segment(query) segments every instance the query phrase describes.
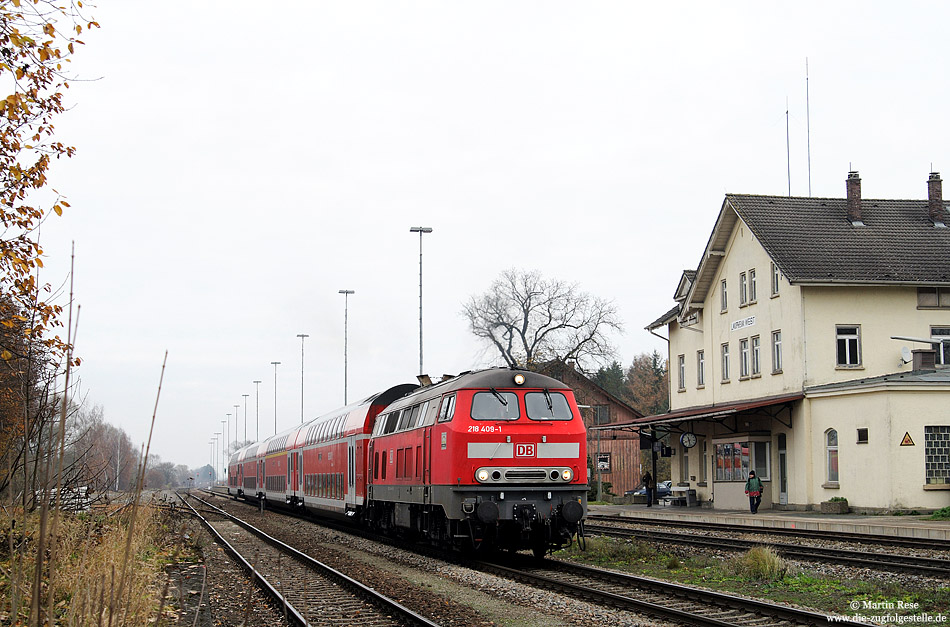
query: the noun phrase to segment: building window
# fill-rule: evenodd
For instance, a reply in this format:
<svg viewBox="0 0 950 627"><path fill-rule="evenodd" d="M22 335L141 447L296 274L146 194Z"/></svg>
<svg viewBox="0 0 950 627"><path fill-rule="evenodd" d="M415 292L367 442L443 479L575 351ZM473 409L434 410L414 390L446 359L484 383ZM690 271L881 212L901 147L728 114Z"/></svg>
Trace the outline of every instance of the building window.
<svg viewBox="0 0 950 627"><path fill-rule="evenodd" d="M765 441L759 442L741 441L715 444L715 481L744 481L748 479L749 469L755 470L757 476L763 481L770 481L770 442Z"/></svg>
<svg viewBox="0 0 950 627"><path fill-rule="evenodd" d="M749 293L749 303L755 303L757 299L756 282L756 273L755 269L751 269L748 271Z"/></svg>
<svg viewBox="0 0 950 627"><path fill-rule="evenodd" d="M722 377L722 381L727 382L729 379L729 343L724 343L721 347L721 357Z"/></svg>
<svg viewBox="0 0 950 627"><path fill-rule="evenodd" d="M740 307L744 306L748 303L747 292L747 277L745 272L739 273L739 303Z"/></svg>
<svg viewBox="0 0 950 627"><path fill-rule="evenodd" d="M726 280L721 280L721 312L726 312L728 307L727 290L727 284Z"/></svg>
<svg viewBox="0 0 950 627"><path fill-rule="evenodd" d="M678 355L678 390L685 390L685 355Z"/></svg>
<svg viewBox="0 0 950 627"><path fill-rule="evenodd" d="M925 484L945 484L950 483L950 426L944 425L940 426L924 426L925 460Z"/></svg>
<svg viewBox="0 0 950 627"><path fill-rule="evenodd" d="M606 405L593 405L594 421L594 425L601 425L610 423L609 412L609 407Z"/></svg>
<svg viewBox="0 0 950 627"><path fill-rule="evenodd" d="M932 346L936 351L936 363L940 365L950 365L950 327L941 327L931 326L931 338L934 340L943 340L939 343L935 342Z"/></svg>
<svg viewBox="0 0 950 627"><path fill-rule="evenodd" d="M751 339L751 373L753 377L757 376L761 374L760 345L760 336L753 336Z"/></svg>
<svg viewBox="0 0 950 627"><path fill-rule="evenodd" d="M917 304L918 308L950 308L950 288L944 287L921 287L917 289Z"/></svg>
<svg viewBox="0 0 950 627"><path fill-rule="evenodd" d="M856 442L859 444L867 444L869 441L869 428L857 428L856 433Z"/></svg>
<svg viewBox="0 0 950 627"><path fill-rule="evenodd" d="M826 475L828 483L838 483L839 479L838 446L838 435L836 430L831 429L826 432Z"/></svg>
<svg viewBox="0 0 950 627"><path fill-rule="evenodd" d="M680 482L687 482L690 480L689 469L689 462L688 455L689 449L686 447L681 445L681 449L682 453L680 467Z"/></svg>
<svg viewBox="0 0 950 627"><path fill-rule="evenodd" d="M705 368L704 351L700 349L697 353L697 386L702 388L705 384Z"/></svg>
<svg viewBox="0 0 950 627"><path fill-rule="evenodd" d="M837 354L837 367L856 367L861 365L860 352L860 327L856 326L836 326L836 332Z"/></svg>
<svg viewBox="0 0 950 627"><path fill-rule="evenodd" d="M747 378L749 377L749 341L747 337L740 340L740 379Z"/></svg>
<svg viewBox="0 0 950 627"><path fill-rule="evenodd" d="M779 295L780 279L780 273L777 265L773 262L771 265L771 296L774 297Z"/></svg>
<svg viewBox="0 0 950 627"><path fill-rule="evenodd" d="M772 331L772 370L773 374L782 372L782 335L781 330Z"/></svg>
<svg viewBox="0 0 950 627"><path fill-rule="evenodd" d="M706 484L708 477L708 454L707 441L704 437L702 448L702 456L701 479L702 484Z"/></svg>

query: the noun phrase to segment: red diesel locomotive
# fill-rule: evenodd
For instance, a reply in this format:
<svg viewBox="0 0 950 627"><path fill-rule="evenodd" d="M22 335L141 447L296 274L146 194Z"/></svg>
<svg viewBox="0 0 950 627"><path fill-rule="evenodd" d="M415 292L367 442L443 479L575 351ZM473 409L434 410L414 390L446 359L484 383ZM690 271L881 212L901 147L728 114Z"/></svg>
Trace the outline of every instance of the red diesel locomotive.
<svg viewBox="0 0 950 627"><path fill-rule="evenodd" d="M585 517L587 488L586 433L572 391L562 382L533 372L500 368L460 374L429 386L401 385L239 450L229 460L229 494L302 507L321 514L351 517L383 532L417 536L437 544L479 548L532 549L537 556L570 542Z"/></svg>

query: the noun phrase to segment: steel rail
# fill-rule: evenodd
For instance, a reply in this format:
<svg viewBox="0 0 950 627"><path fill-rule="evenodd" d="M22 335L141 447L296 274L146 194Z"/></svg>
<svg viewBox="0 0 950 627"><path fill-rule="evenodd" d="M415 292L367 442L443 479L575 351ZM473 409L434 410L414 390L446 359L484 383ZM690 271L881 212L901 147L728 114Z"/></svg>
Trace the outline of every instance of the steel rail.
<svg viewBox="0 0 950 627"><path fill-rule="evenodd" d="M637 538L654 541L666 541L725 550L743 551L758 546L768 546L784 557L813 561L830 562L881 570L905 572L943 577L950 577L950 561L911 556L827 548L731 538L697 536L683 533L630 529L587 524L584 528L588 534L624 538Z"/></svg>
<svg viewBox="0 0 950 627"><path fill-rule="evenodd" d="M877 534L870 534L814 529L803 529L757 525L745 525L730 523L719 523L678 519L662 519L608 515L589 515L587 519L589 523L606 522L617 522L633 524L724 531L739 533L764 533L787 536L841 541L868 544L875 544L913 548L944 550L950 551L950 541L937 539Z"/></svg>
<svg viewBox="0 0 950 627"><path fill-rule="evenodd" d="M392 613L397 621L407 625L430 627L439 627L439 624L432 621L358 581L278 540L239 518L194 495L188 495L221 516L235 523L266 543L289 556L299 563L323 576L333 580L375 605L384 612ZM266 581L210 524L179 493L179 497L188 507L213 533L217 541L223 544L230 553L235 556L244 568L255 576L272 596L301 622L297 624L307 625L305 619L274 586Z"/></svg>

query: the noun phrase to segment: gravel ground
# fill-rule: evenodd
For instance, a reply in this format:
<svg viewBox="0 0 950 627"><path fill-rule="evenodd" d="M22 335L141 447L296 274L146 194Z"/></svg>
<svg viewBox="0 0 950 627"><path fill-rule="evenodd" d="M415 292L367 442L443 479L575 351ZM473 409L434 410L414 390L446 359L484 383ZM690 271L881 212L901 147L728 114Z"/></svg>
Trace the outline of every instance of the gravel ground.
<svg viewBox="0 0 950 627"><path fill-rule="evenodd" d="M630 613L596 606L554 593L535 589L497 577L368 540L326 529L312 523L272 514L261 514L244 504L215 497L214 504L230 511L307 554L367 584L415 611L443 625L466 625L558 626L579 625L595 627L636 626L652 626L666 624Z"/></svg>

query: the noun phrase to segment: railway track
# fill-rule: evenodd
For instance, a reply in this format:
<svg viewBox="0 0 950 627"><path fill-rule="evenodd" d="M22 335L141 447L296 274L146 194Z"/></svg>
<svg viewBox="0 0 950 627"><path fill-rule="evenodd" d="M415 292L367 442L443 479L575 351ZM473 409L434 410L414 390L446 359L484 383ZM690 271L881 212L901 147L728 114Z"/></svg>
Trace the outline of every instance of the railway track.
<svg viewBox="0 0 950 627"><path fill-rule="evenodd" d="M782 543L770 543L757 540L746 540L734 538L702 536L681 533L624 528L587 524L584 528L588 534L628 539L633 538L656 542L669 542L722 550L744 551L757 546L769 546L783 557L800 560L834 563L876 570L903 572L946 578L950 576L950 563L946 560L873 552L808 546Z"/></svg>
<svg viewBox="0 0 950 627"><path fill-rule="evenodd" d="M869 544L932 550L950 550L950 541L934 539L873 534L852 533L810 529L794 529L788 528L716 523L678 519L662 519L604 515L589 515L587 521L592 524L603 522L617 522L633 524L742 533L751 533L776 535L837 541L860 544Z"/></svg>
<svg viewBox="0 0 950 627"><path fill-rule="evenodd" d="M633 612L677 624L700 627L796 627L828 624L827 615L778 605L768 601L752 600L678 584L554 560L538 560L517 555L515 560L502 563L461 559L457 552L451 553L380 537L358 529L344 527L332 522L319 522L337 530L357 535L454 563L469 567L507 579L602 606ZM853 626L861 624L843 619L839 624Z"/></svg>
<svg viewBox="0 0 950 627"><path fill-rule="evenodd" d="M369 627L403 625L434 627L438 625L357 581L275 539L245 522L193 495L187 495L200 503L203 510L218 520L211 521L196 510L183 496L178 495L191 512L200 519L212 535L238 562L257 584L279 604L288 619L299 625L359 625Z"/></svg>
<svg viewBox="0 0 950 627"><path fill-rule="evenodd" d="M479 562L474 565L482 570L530 585L551 590L583 600L636 612L679 624L700 627L781 627L829 625L828 615L700 589L673 583L553 560L544 561L526 560L516 567L489 562ZM854 626L864 624L843 618L835 624Z"/></svg>

